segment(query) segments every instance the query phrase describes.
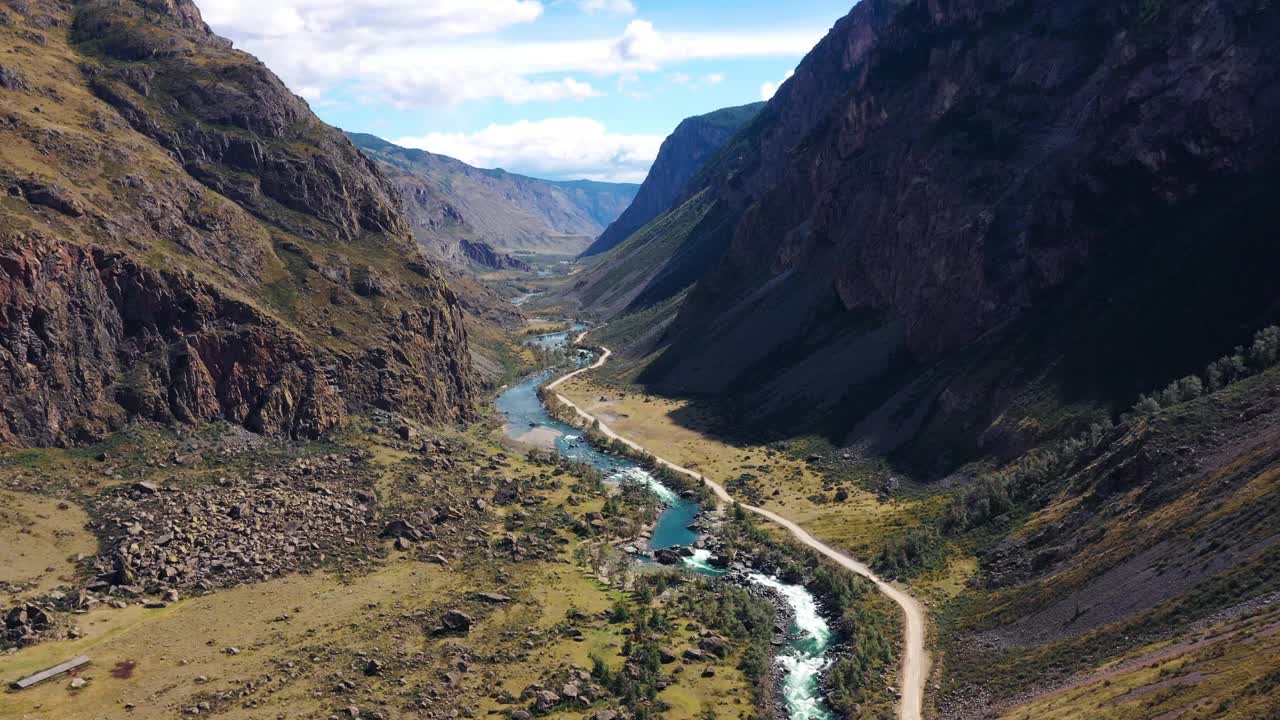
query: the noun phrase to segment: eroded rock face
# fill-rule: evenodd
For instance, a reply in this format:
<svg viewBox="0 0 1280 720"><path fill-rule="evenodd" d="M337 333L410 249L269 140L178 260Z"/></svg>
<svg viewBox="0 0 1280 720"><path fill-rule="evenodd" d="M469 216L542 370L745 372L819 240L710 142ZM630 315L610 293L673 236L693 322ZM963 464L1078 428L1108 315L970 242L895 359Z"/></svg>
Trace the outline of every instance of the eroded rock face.
<svg viewBox="0 0 1280 720"><path fill-rule="evenodd" d="M453 321L446 313L405 314L400 327L403 347L359 356L340 356L310 348L302 338L254 309L182 273L167 273L141 266L121 254L28 236L0 241L0 301L5 317L0 333L0 384L6 388L0 422L0 442L53 444L93 440L131 416L188 423L225 419L262 433L314 437L340 423L348 411L376 406L398 407L431 416L454 405L465 389L431 376L433 370L446 375L456 368L440 367L433 356L448 348L441 342L458 338L431 337ZM397 372L394 355L423 370Z"/></svg>
<svg viewBox="0 0 1280 720"><path fill-rule="evenodd" d="M169 149L193 177L251 210L304 235L319 236L336 229L341 239L353 240L363 232L408 234L390 185L340 132L323 125L311 112L305 101L293 94L272 72L249 56L230 50L204 26L194 5L184 0L159 0L151 5L166 6L177 23L161 26L165 33L158 35L129 12L129 6L106 2L86 2L77 13L74 39L112 60L129 61L144 55L151 61L89 69L91 90L115 108L137 130ZM330 228L316 228L305 218L291 218L274 211L276 205L314 217ZM172 104L155 102L157 97L169 99Z"/></svg>
<svg viewBox="0 0 1280 720"><path fill-rule="evenodd" d="M42 165L0 168L0 349L0 444L68 444L94 440L133 417L187 423L224 419L264 434L314 437L340 424L349 413L378 408L433 422L453 422L469 417L476 392L459 302L436 267L420 256L389 182L336 130L325 125L265 67L212 34L188 0L131 0L127 2L34 3L0 33L48 66L49 74L5 90L41 97L6 110L0 120L0 140L17 153L43 157ZM71 27L73 32L35 42L23 23Z"/></svg>
<svg viewBox="0 0 1280 720"><path fill-rule="evenodd" d="M458 243L462 254L471 262L481 267L499 270L508 269L524 271L531 271L530 266L523 261L508 255L495 251L488 243L463 240Z"/></svg>

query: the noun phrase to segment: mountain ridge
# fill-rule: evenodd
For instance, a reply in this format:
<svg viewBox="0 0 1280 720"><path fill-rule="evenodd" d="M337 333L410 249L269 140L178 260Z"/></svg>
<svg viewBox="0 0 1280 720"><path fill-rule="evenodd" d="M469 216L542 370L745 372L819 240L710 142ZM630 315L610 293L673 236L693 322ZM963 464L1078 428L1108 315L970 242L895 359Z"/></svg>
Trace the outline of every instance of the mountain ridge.
<svg viewBox="0 0 1280 720"><path fill-rule="evenodd" d="M638 186L622 183L608 183L586 180L556 181L512 173L499 169L481 169L450 157L418 149L402 147L378 137L360 133L346 133L361 150L380 164L399 189L414 232L420 243L439 256L457 263L465 260L459 241L486 244L497 256L526 253L575 255L630 203Z"/></svg>
<svg viewBox="0 0 1280 720"><path fill-rule="evenodd" d="M689 190L688 185L704 164L745 124L749 122L766 103L759 102L725 108L684 119L663 142L655 161L631 205L580 255L580 259L601 254L617 246L661 214L672 208L674 201Z"/></svg>

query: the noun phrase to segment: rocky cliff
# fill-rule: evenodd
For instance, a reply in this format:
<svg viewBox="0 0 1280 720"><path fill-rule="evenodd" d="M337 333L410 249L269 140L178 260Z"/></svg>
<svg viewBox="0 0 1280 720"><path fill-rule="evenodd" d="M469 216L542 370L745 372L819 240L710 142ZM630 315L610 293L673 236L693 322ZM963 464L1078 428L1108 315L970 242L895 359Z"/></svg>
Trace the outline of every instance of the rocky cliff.
<svg viewBox="0 0 1280 720"><path fill-rule="evenodd" d="M637 231L671 208L686 190L688 183L707 161L717 153L741 127L752 120L765 103L752 104L722 109L708 114L684 119L664 141L650 171L630 206L582 253L582 257L595 256L616 247Z"/></svg>
<svg viewBox="0 0 1280 720"><path fill-rule="evenodd" d="M400 191L414 234L428 251L452 262L465 262L470 259L460 243L464 240L489 246L497 254L522 253L572 255L579 252L629 205L637 190L636 185L585 181L560 182L528 177L499 170L483 170L445 156L397 146L374 136L354 133L348 136L363 152L378 162Z"/></svg>
<svg viewBox="0 0 1280 720"><path fill-rule="evenodd" d="M0 336L0 442L21 445L90 442L134 417L193 423L222 418L271 435L315 436L341 423L347 414L380 407L438 423L468 418L476 394L460 307L438 271L417 252L393 187L339 132L325 125L264 66L211 33L189 0L90 1L75 3L21 2L0 9L0 36L10 50L0 62L0 188Z"/></svg>
<svg viewBox="0 0 1280 720"><path fill-rule="evenodd" d="M1276 262L1275 179L1280 144L1280 82L1276 74L1280 11L1265 1L1207 0L1191 3L1002 0L998 2L865 0L834 27L748 128L703 173L712 214L730 217L731 234L712 270L701 275L643 379L668 390L736 397L764 426L819 427L839 442L884 451L911 445L939 468L981 448L991 450L1077 421L1056 409L1110 407L1201 363L1218 348L1239 342L1278 310L1274 279L1265 269Z"/></svg>

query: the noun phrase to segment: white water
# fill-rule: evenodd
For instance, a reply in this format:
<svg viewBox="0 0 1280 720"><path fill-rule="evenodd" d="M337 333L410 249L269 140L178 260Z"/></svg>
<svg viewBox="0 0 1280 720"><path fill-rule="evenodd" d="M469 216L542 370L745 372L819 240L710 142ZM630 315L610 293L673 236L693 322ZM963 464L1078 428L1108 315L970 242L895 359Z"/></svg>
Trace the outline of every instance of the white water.
<svg viewBox="0 0 1280 720"><path fill-rule="evenodd" d="M660 482L652 475L642 468L633 466L619 471L610 478L611 481L619 483L637 483L645 486L665 504L669 506L675 504L681 500L680 496L670 488Z"/></svg>
<svg viewBox="0 0 1280 720"><path fill-rule="evenodd" d="M692 556L684 559L685 564L697 572L708 575L721 575L727 571L715 567L709 563L713 553L706 549L694 549Z"/></svg>
<svg viewBox="0 0 1280 720"><path fill-rule="evenodd" d="M802 638L792 643L788 651L777 658L784 670L783 696L790 720L830 720L832 715L820 696L818 684L819 676L828 663L825 653L831 638L830 628L820 613L815 599L811 593L802 586L786 584L759 573L751 573L748 577L752 582L774 590L786 601L792 610L796 630Z"/></svg>

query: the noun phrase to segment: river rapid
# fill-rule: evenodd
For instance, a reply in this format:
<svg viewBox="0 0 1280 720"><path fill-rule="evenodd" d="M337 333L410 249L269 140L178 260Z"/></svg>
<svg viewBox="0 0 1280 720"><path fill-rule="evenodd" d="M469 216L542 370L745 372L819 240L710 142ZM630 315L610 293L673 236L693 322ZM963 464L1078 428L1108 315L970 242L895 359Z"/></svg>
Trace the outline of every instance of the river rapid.
<svg viewBox="0 0 1280 720"><path fill-rule="evenodd" d="M651 535L648 547L650 551L680 546L693 547L701 536L691 528L701 510L700 506L662 483L644 468L630 459L601 452L589 444L578 429L553 419L539 400L537 389L560 371L545 371L529 377L503 391L497 398L496 407L505 417L504 431L508 438L516 439L534 429L556 432L555 446L560 455L598 468L611 483L638 482L648 487L664 506ZM832 633L812 593L802 586L789 584L758 572L750 572L745 575L750 582L768 589L787 606L791 620L790 639L775 658L782 672L781 697L788 720L833 720L834 716L821 696L819 677L829 664ZM710 576L721 576L726 572L713 566L710 550L698 549L684 562L689 570ZM586 326L575 326L570 331L537 337L527 341L546 349L566 348L572 338ZM590 363L591 356L584 353L578 358L581 364Z"/></svg>

